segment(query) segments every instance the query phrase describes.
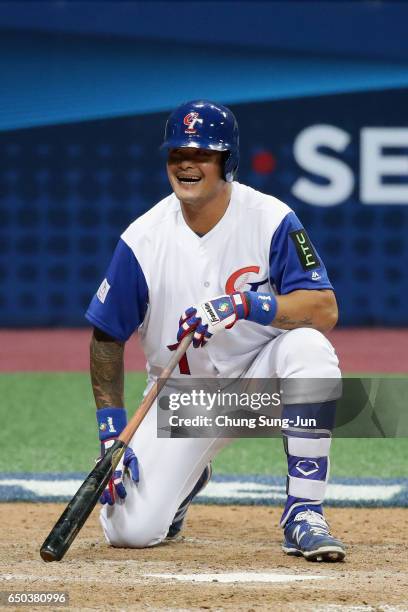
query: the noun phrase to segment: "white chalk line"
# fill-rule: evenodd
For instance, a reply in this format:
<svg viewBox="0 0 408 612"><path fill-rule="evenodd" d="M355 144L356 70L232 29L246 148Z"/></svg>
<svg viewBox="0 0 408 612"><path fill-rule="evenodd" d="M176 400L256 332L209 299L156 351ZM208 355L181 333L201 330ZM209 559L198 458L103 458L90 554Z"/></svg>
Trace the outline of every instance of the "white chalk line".
<svg viewBox="0 0 408 612"><path fill-rule="evenodd" d="M284 574L273 572L225 572L223 573L194 573L188 574L156 573L146 573L130 577L123 574L119 576L115 572L114 579L122 584L126 583L131 584L140 583L150 579L161 581L166 580L184 582L217 583L289 583L297 581L330 579L334 578L324 575L296 574ZM0 574L0 582L7 583L11 581L28 582L32 582L36 581L48 583L58 582L71 583L79 583L83 582L96 583L106 583L106 576L104 579L88 577L81 575L80 579L74 576L58 575L52 576L48 575L16 573Z"/></svg>
<svg viewBox="0 0 408 612"><path fill-rule="evenodd" d="M244 500L282 500L286 499L286 491L284 486L266 484L253 482L237 481L223 482L215 481L211 481L199 497L205 498L214 501L225 498L235 501ZM328 483L327 489L326 500L333 501L347 501L351 502L366 501L386 501L399 494L403 491L403 486L398 484L380 485L367 485L333 484Z"/></svg>
<svg viewBox="0 0 408 612"><path fill-rule="evenodd" d="M168 573L152 574L144 574L144 576L153 578L169 580L175 580L183 582L218 583L281 583L308 580L315 580L328 579L328 576L320 575L311 575L305 574L301 575L258 572L233 572L231 573L208 573L186 574L172 574Z"/></svg>
<svg viewBox="0 0 408 612"><path fill-rule="evenodd" d="M221 500L229 500L230 503L248 501L265 502L269 501L282 502L286 497L285 486L260 483L238 480L240 481L211 481L199 497L208 501L216 503ZM343 484L329 483L327 489L326 500L341 502L385 502L400 494L405 490L402 484ZM71 498L83 482L78 479L56 480L45 480L33 478L23 478L0 478L0 487L18 487L35 498L41 497L52 498Z"/></svg>

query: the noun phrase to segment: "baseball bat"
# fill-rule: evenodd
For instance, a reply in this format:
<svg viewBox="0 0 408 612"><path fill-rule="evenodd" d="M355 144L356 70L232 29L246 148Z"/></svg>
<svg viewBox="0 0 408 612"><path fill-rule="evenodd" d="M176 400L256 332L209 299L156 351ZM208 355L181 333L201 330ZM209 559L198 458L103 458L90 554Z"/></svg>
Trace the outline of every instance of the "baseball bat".
<svg viewBox="0 0 408 612"><path fill-rule="evenodd" d="M161 373L160 377L143 399L139 407L118 438L89 474L67 506L41 547L40 552L41 558L47 562L58 561L62 559L98 501L134 434L176 366L186 351L192 340L194 332L190 332L180 343L178 347Z"/></svg>

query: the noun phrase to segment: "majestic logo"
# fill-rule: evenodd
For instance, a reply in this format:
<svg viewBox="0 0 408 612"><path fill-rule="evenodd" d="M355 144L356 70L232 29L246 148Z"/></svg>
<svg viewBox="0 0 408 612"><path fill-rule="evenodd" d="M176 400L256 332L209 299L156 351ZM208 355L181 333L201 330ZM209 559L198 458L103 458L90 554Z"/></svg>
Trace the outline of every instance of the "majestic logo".
<svg viewBox="0 0 408 612"><path fill-rule="evenodd" d="M235 292L244 290L245 285L249 285L249 289L246 289L252 291L257 291L260 286L265 284L269 281L267 278L263 280L255 282L250 282L249 279L251 273L255 274L259 274L260 267L255 265L241 268L231 274L227 280L225 287L225 291L227 294L231 294Z"/></svg>
<svg viewBox="0 0 408 612"><path fill-rule="evenodd" d="M317 281L321 279L321 278L320 274L316 271L313 271L311 278L313 281Z"/></svg>
<svg viewBox="0 0 408 612"><path fill-rule="evenodd" d="M210 322L214 324L219 322L220 321L215 311L211 305L211 304L207 302L203 306L210 321Z"/></svg>
<svg viewBox="0 0 408 612"><path fill-rule="evenodd" d="M187 127L185 130L185 133L190 134L194 134L198 131L194 127L197 122L201 124L203 120L199 117L199 113L195 112L190 112L184 117L183 122Z"/></svg>

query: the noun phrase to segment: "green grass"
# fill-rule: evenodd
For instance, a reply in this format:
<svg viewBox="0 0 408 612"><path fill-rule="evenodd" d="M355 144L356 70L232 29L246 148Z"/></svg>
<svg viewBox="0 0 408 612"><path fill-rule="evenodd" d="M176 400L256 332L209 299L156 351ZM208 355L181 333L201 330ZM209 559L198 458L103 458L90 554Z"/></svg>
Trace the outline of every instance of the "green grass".
<svg viewBox="0 0 408 612"><path fill-rule="evenodd" d="M85 373L15 373L0 375L0 397L4 399L0 411L0 418L6 430L3 440L0 458L0 471L27 471L31 472L86 471L90 469L99 452L99 445L95 414L95 406L89 376ZM135 402L129 400L129 411L136 406L145 385L145 374L136 373L129 376L126 386L129 399L135 397Z"/></svg>
<svg viewBox="0 0 408 612"><path fill-rule="evenodd" d="M2 430L0 461L0 471L54 472L65 471L89 471L99 451L94 402L88 374L84 373L18 373L0 375L0 396L2 400L0 415ZM332 476L406 477L406 467L408 463L408 438L393 439L334 439L332 449ZM286 474L286 460L280 439L243 439L234 442L221 452L214 462L215 470L219 473L251 473L281 475ZM128 373L126 380L127 407L130 413L137 408L145 383L145 375L141 373Z"/></svg>

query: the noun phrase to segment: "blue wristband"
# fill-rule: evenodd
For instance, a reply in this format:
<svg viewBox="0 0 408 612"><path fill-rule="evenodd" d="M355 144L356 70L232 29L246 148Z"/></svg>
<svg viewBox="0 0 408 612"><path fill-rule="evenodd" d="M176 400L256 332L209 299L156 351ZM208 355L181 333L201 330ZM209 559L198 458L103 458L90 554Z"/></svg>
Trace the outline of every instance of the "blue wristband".
<svg viewBox="0 0 408 612"><path fill-rule="evenodd" d="M127 424L127 411L123 408L106 407L106 408L98 409L96 413L97 422L98 422L99 439L102 441L119 436Z"/></svg>
<svg viewBox="0 0 408 612"><path fill-rule="evenodd" d="M277 301L274 295L270 293L258 293L254 291L250 291L248 292L244 292L247 302L249 313L246 318L248 320L263 325L270 325L276 316L277 308Z"/></svg>

